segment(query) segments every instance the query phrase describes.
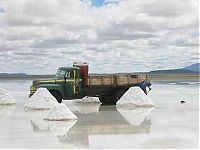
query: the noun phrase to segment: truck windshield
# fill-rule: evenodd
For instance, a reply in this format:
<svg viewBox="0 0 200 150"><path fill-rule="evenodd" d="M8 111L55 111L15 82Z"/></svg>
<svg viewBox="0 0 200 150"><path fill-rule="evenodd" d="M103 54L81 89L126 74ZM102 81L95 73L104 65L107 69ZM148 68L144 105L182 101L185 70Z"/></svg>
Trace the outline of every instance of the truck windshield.
<svg viewBox="0 0 200 150"><path fill-rule="evenodd" d="M58 70L56 74L56 78L64 78L65 76L65 71L63 70Z"/></svg>

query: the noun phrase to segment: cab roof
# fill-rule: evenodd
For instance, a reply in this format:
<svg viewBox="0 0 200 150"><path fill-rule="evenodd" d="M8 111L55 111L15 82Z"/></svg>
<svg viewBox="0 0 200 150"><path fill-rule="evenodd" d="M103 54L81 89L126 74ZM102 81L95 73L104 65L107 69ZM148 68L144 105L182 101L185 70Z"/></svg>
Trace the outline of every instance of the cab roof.
<svg viewBox="0 0 200 150"><path fill-rule="evenodd" d="M62 70L66 71L71 70L80 70L80 68L76 67L59 67L58 70Z"/></svg>

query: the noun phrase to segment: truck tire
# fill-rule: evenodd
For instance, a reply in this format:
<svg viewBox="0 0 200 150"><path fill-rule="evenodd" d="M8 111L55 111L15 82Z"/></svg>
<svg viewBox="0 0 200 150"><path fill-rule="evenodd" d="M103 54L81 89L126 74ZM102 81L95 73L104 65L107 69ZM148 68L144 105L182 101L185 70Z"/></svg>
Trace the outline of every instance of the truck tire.
<svg viewBox="0 0 200 150"><path fill-rule="evenodd" d="M114 95L114 96L116 100L116 102L122 97L127 90L128 89L119 89L121 90L117 90Z"/></svg>
<svg viewBox="0 0 200 150"><path fill-rule="evenodd" d="M60 92L53 90L51 90L50 93L57 99L58 103L62 103L62 94L61 96Z"/></svg>
<svg viewBox="0 0 200 150"><path fill-rule="evenodd" d="M116 105L116 103L124 94L127 90L128 89L120 89L116 90L116 91L111 93L111 94L106 96L104 95L99 96L99 98L100 102L104 105Z"/></svg>
<svg viewBox="0 0 200 150"><path fill-rule="evenodd" d="M104 105L116 105L116 102L112 96L99 96L99 98L100 102Z"/></svg>

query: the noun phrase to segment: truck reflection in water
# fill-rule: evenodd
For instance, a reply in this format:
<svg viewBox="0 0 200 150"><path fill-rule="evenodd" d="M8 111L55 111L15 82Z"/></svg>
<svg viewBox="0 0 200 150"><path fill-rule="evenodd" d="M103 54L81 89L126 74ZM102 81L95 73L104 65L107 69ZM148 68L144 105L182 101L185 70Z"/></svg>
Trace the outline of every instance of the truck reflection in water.
<svg viewBox="0 0 200 150"><path fill-rule="evenodd" d="M110 106L105 106L99 105L99 112L93 113L83 113L76 111L75 113L79 119L76 121L67 121L63 122L49 121L45 121L31 120L31 124L33 128L33 132L50 132L56 135L58 139L61 143L71 144L75 146L80 146L83 148L89 148L89 136L94 135L108 135L141 134L149 134L151 127L151 121L148 116L153 108L138 108L126 109L122 107Z"/></svg>

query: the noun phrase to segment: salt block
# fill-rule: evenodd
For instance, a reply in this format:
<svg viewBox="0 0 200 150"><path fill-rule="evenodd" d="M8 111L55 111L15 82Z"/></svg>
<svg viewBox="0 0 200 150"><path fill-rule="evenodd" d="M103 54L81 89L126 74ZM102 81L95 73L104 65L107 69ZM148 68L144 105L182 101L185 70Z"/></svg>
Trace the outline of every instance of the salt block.
<svg viewBox="0 0 200 150"><path fill-rule="evenodd" d="M99 97L91 97L85 96L84 98L80 99L73 100L75 101L73 102L86 103L100 103L99 99L97 98Z"/></svg>
<svg viewBox="0 0 200 150"><path fill-rule="evenodd" d="M153 106L154 104L150 97L143 92L140 87L130 87L128 91L118 100L117 105L125 105L129 104L127 105L143 106Z"/></svg>
<svg viewBox="0 0 200 150"><path fill-rule="evenodd" d="M16 103L16 100L4 89L0 89L0 105L11 105Z"/></svg>
<svg viewBox="0 0 200 150"><path fill-rule="evenodd" d="M58 103L55 97L53 96L52 95L46 88L40 88L32 95L24 106L24 109L27 110L32 109L34 110L49 109L53 107L57 104L58 104Z"/></svg>
<svg viewBox="0 0 200 150"><path fill-rule="evenodd" d="M55 107L51 108L48 114L46 114L48 115L44 117L44 120L57 121L64 121L73 119L77 119L76 115L73 114L65 104L57 104Z"/></svg>

